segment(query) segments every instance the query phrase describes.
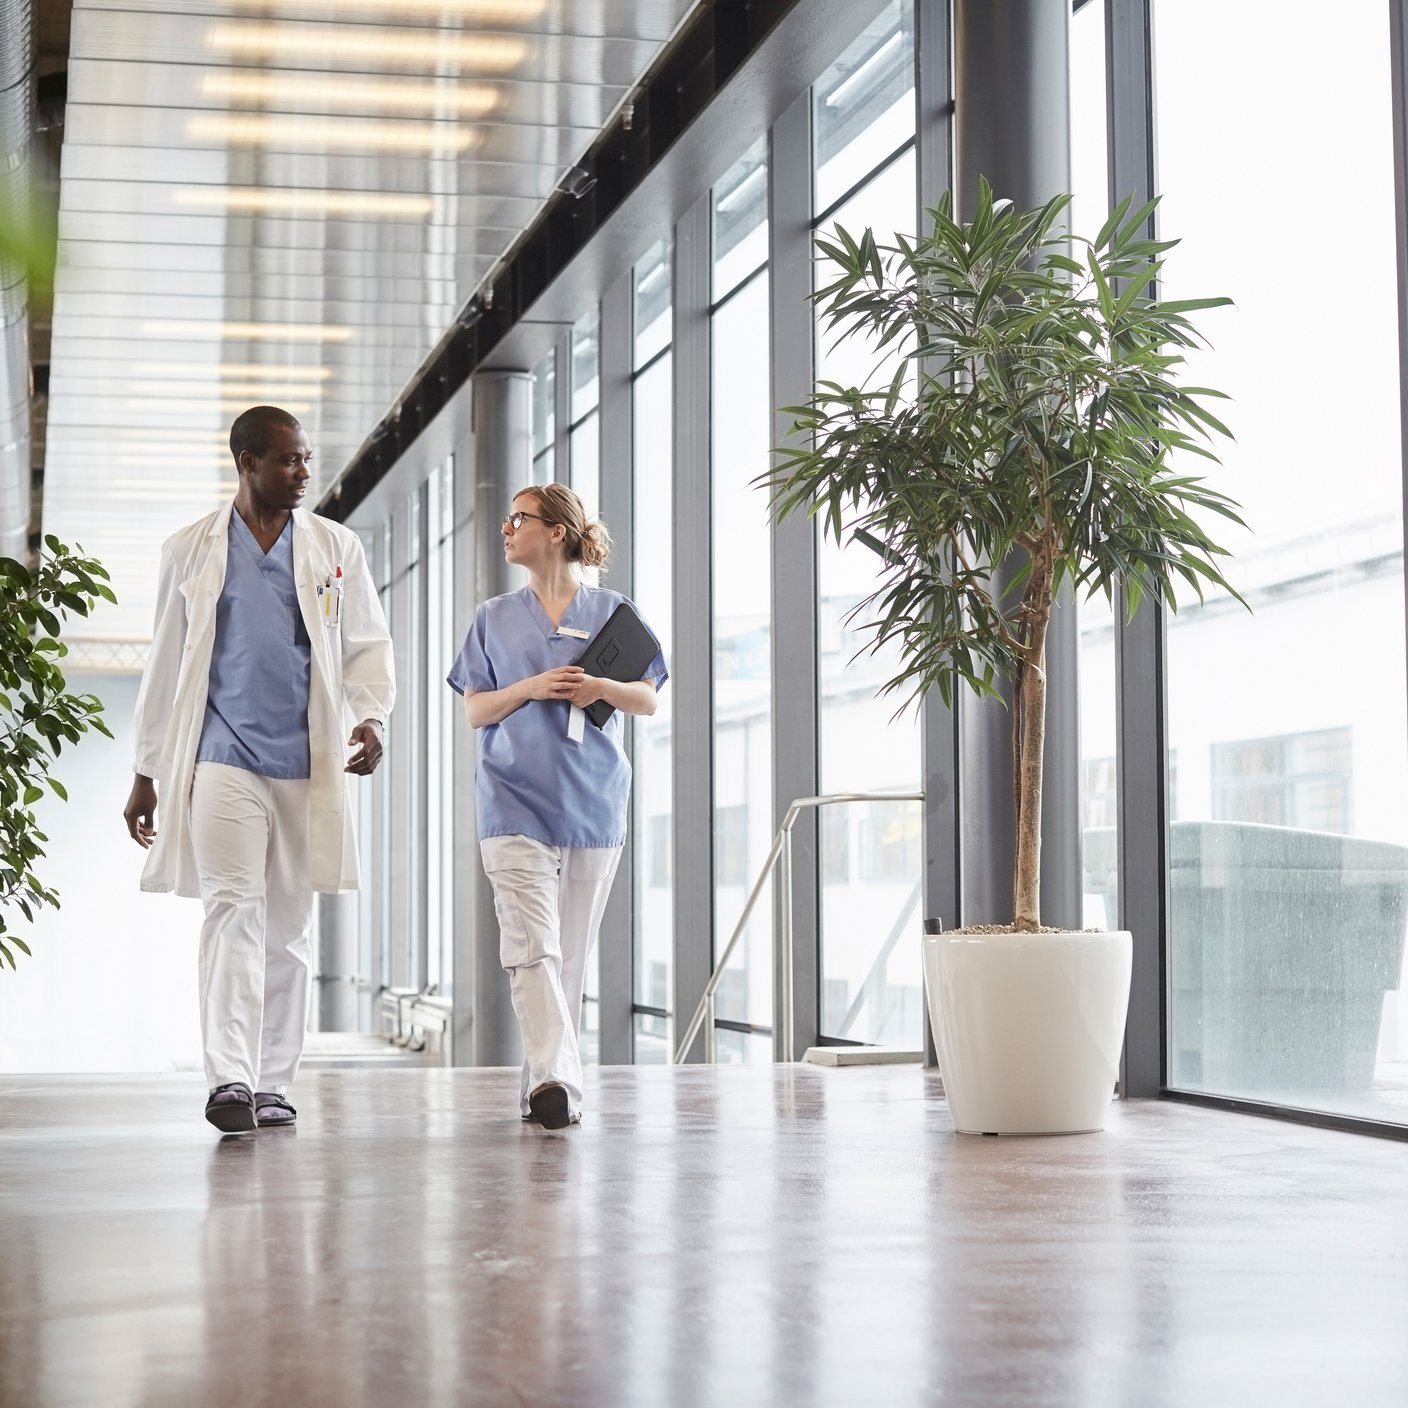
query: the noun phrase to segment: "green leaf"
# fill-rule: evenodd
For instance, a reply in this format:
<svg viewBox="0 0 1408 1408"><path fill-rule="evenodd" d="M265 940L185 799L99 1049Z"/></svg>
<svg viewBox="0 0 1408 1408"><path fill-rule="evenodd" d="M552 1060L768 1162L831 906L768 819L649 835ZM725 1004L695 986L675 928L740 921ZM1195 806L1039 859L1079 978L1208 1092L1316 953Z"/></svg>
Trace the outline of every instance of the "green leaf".
<svg viewBox="0 0 1408 1408"><path fill-rule="evenodd" d="M48 784L52 791L64 801L68 801L68 793L62 784L55 778L50 777L46 779Z"/></svg>
<svg viewBox="0 0 1408 1408"><path fill-rule="evenodd" d="M43 789L32 784L27 784L24 791L24 805L28 806L39 800L43 797Z"/></svg>

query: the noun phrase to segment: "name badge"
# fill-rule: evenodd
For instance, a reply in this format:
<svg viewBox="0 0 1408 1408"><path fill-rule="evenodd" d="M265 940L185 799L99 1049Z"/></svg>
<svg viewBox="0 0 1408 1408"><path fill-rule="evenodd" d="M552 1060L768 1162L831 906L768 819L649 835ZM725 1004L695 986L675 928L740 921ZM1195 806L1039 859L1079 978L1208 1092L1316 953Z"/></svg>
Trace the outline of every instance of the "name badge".
<svg viewBox="0 0 1408 1408"><path fill-rule="evenodd" d="M557 635L583 640L587 640L591 639L591 633L587 631L573 628L559 627L557 631Z"/></svg>

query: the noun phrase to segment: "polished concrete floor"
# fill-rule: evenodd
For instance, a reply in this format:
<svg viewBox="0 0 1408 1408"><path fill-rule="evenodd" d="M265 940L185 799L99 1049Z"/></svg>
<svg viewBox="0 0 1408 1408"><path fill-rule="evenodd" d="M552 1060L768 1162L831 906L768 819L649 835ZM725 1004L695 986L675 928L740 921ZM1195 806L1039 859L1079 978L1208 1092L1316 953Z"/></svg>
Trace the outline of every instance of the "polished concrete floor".
<svg viewBox="0 0 1408 1408"><path fill-rule="evenodd" d="M1165 1406L1408 1405L1408 1146L1166 1103L1117 1105L1104 1135L1010 1140L956 1136L933 1078L917 1069L714 1068L592 1071L585 1124L556 1134L520 1122L509 1071L316 1070L300 1078L298 1130L222 1138L201 1121L199 1078L0 1078L0 1404L5 1408L428 1405L988 1405Z"/></svg>

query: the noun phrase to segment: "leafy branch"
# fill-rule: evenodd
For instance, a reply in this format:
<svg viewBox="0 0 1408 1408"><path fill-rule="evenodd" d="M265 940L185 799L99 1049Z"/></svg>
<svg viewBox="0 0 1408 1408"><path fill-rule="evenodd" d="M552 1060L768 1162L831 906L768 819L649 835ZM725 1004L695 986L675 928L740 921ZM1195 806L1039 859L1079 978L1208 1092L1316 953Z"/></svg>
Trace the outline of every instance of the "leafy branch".
<svg viewBox="0 0 1408 1408"><path fill-rule="evenodd" d="M60 664L68 649L59 638L63 622L71 614L86 617L99 600L116 601L103 566L48 535L34 570L13 559L0 557L0 966L16 967L14 948L28 955L32 950L7 920L6 909L12 905L31 923L41 905L60 907L58 894L39 880L34 865L44 858L47 837L39 828L32 808L45 794L45 788L66 802L67 791L49 769L66 744L76 743L90 728L112 737L100 716L104 705L94 694L69 692Z"/></svg>

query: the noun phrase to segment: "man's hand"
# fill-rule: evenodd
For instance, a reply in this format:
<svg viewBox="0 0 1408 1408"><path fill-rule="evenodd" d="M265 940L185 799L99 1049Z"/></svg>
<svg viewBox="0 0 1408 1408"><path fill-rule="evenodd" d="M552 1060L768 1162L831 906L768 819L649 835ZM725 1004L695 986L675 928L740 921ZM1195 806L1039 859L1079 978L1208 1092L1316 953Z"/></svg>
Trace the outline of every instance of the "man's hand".
<svg viewBox="0 0 1408 1408"><path fill-rule="evenodd" d="M349 738L349 745L360 745L346 765L345 772L360 775L371 775L380 763L383 753L380 725L369 720L355 726Z"/></svg>
<svg viewBox="0 0 1408 1408"><path fill-rule="evenodd" d="M156 835L155 818L157 803L156 788L152 778L136 774L123 814L130 835L143 849L150 848Z"/></svg>

